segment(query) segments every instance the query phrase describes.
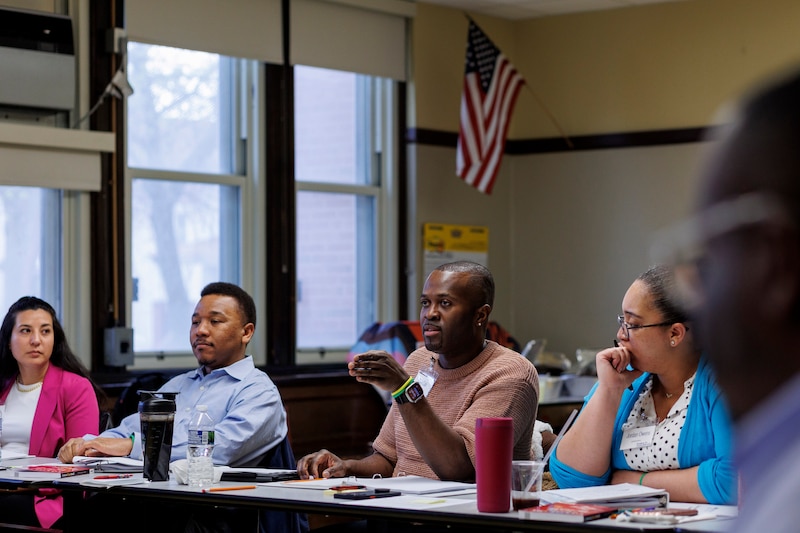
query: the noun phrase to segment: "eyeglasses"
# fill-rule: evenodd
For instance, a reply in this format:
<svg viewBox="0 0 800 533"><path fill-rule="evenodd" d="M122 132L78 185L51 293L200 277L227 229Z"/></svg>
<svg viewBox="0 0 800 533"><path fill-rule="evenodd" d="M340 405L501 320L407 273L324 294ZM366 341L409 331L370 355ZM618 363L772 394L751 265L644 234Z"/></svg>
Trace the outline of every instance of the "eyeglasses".
<svg viewBox="0 0 800 533"><path fill-rule="evenodd" d="M715 204L687 219L656 234L650 253L653 262L674 266L675 281L678 299L687 311L698 308L703 300L702 269L705 262L709 242L730 233L752 226L771 224L786 227L794 227L792 219L783 203L773 194L762 192L751 192Z"/></svg>
<svg viewBox="0 0 800 533"><path fill-rule="evenodd" d="M624 316L621 315L617 317L617 320L620 328L623 333L622 339L626 340L630 340L630 330L640 329L654 327L670 326L674 322L665 322L653 324L639 325L633 325L629 324L624 320Z"/></svg>

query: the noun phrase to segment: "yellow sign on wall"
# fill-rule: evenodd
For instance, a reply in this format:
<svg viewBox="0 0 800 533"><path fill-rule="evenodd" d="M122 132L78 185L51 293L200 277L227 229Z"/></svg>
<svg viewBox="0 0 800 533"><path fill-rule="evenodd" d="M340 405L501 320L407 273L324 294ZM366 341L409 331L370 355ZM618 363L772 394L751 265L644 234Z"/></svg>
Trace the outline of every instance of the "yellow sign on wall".
<svg viewBox="0 0 800 533"><path fill-rule="evenodd" d="M425 276L441 264L462 260L472 261L488 267L489 228L484 226L475 226L429 223L425 223L423 230L424 264Z"/></svg>

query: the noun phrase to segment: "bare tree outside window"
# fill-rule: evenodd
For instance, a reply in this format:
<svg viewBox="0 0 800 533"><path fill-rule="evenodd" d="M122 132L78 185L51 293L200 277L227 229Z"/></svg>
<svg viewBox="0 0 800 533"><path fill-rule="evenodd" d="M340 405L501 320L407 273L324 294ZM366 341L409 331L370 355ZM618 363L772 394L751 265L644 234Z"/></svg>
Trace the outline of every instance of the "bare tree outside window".
<svg viewBox="0 0 800 533"><path fill-rule="evenodd" d="M224 279L237 282L238 271L224 266L221 239L231 234L238 235L238 188L213 183L213 176L206 181L203 175L231 174L234 166L231 155L233 123L231 97L231 60L215 54L133 43L128 43L128 76L135 92L128 100L128 165L132 170L132 239L131 250L134 291L132 306L135 351L140 352L184 352L188 350L187 333L192 309L202 287L209 282ZM235 216L223 216L222 212L233 212Z"/></svg>

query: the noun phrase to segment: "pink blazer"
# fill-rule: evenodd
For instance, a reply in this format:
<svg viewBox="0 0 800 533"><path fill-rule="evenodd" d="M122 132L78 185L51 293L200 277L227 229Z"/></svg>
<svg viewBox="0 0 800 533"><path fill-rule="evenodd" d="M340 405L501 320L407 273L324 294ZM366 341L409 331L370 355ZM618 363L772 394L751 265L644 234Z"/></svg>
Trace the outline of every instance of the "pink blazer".
<svg viewBox="0 0 800 533"><path fill-rule="evenodd" d="M88 433L95 434L99 433L99 407L93 387L88 379L50 364L45 376L39 400L35 411L30 438L29 453L39 457L56 457L59 449L68 439L82 436ZM63 501L58 491L43 489L35 497L35 509L41 525L48 528L63 515ZM0 393L0 404L4 404L14 382Z"/></svg>

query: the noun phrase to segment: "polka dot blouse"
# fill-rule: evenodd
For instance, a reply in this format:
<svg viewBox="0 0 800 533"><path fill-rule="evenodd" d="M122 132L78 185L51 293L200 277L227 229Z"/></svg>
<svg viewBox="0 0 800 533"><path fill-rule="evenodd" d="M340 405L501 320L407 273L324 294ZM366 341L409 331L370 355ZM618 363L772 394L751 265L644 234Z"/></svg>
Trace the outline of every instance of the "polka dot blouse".
<svg viewBox="0 0 800 533"><path fill-rule="evenodd" d="M653 376L648 382L633 407L623 429L656 426L652 445L624 450L624 455L629 467L634 470L645 472L680 468L677 455L679 436L685 423L687 410L691 399L695 374L684 382L684 391L669 411L666 418L662 420L657 419L652 393Z"/></svg>

